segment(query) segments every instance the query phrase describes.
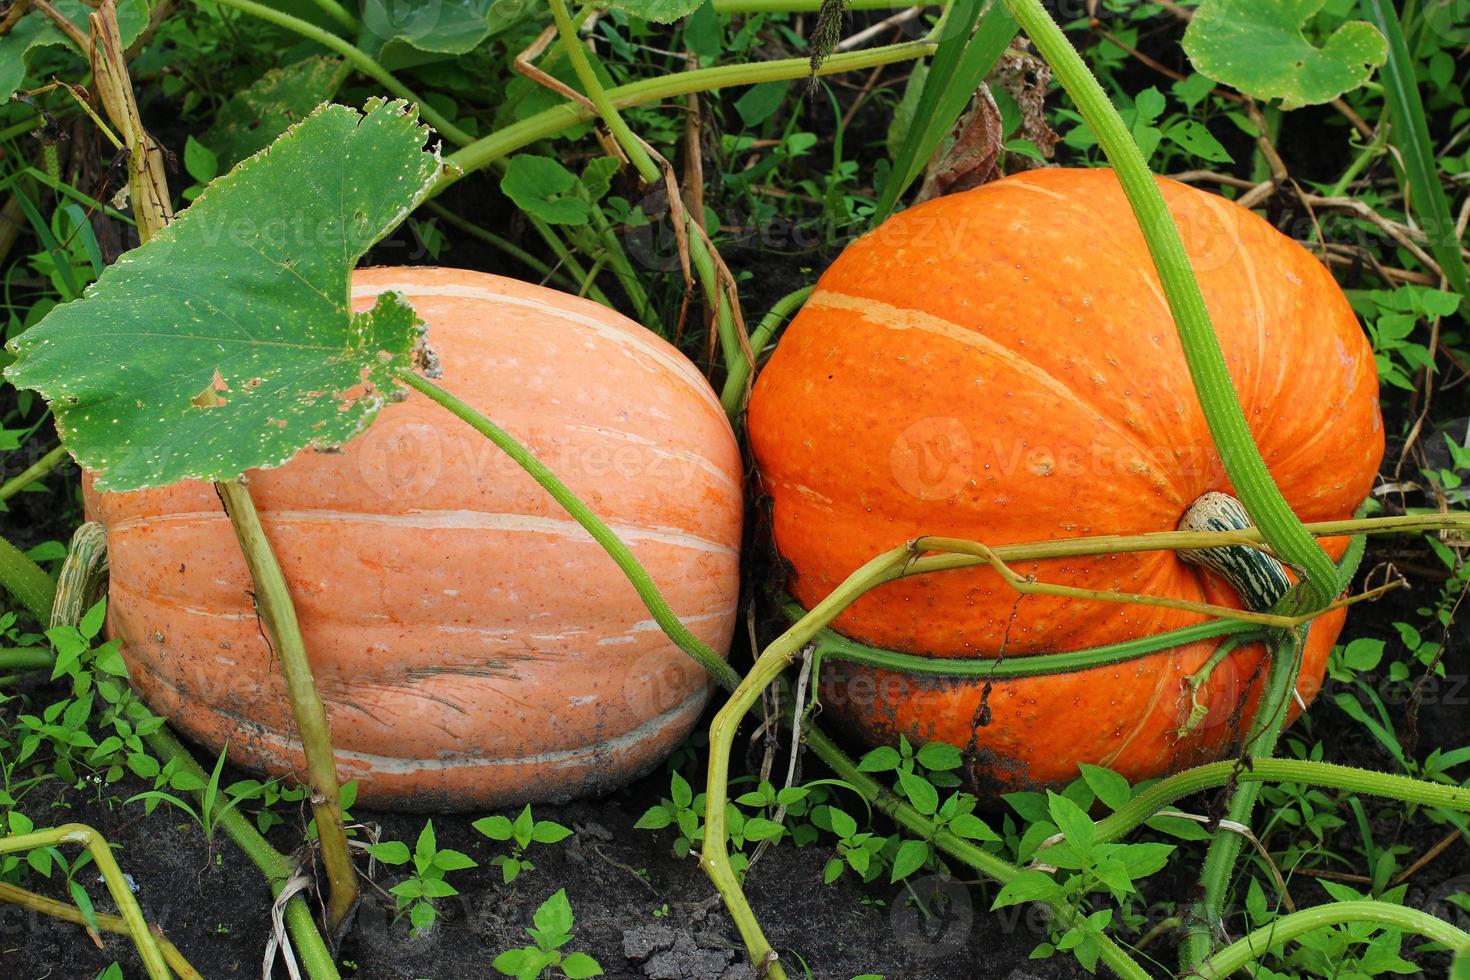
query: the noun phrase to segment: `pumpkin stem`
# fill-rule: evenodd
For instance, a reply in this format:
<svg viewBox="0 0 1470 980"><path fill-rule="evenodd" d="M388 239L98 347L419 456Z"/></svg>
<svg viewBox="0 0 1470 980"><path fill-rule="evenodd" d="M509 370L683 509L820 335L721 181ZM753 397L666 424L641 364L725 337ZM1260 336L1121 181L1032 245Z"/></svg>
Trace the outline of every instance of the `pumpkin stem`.
<svg viewBox="0 0 1470 980"><path fill-rule="evenodd" d="M1186 549L1176 552L1182 560L1208 568L1226 580L1250 610L1258 612L1269 611L1290 590L1291 583L1281 562L1266 552L1248 545L1229 545L1206 549ZM1188 508L1178 524L1178 529L1188 531L1221 531L1242 530L1254 527L1241 501L1226 493L1211 491L1202 495Z"/></svg>

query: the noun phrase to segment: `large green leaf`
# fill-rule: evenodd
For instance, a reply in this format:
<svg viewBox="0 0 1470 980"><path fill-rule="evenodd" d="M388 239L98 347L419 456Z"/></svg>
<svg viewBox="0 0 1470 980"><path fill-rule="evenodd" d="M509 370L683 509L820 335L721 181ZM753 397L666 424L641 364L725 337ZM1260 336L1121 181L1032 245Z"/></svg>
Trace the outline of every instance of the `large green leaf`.
<svg viewBox="0 0 1470 980"><path fill-rule="evenodd" d="M1304 26L1324 5L1327 0L1206 0L1198 7L1184 35L1183 46L1195 68L1204 75L1259 99L1280 99L1284 110L1326 102L1363 84L1388 55L1385 38L1372 24L1357 20L1340 25L1318 48L1303 35Z"/></svg>
<svg viewBox="0 0 1470 980"><path fill-rule="evenodd" d="M63 440L81 464L97 472L99 489L123 490L165 485L187 478L229 479L253 467L280 465L304 447L339 445L366 427L395 389L394 374L421 353L422 326L400 296L384 296L370 313L351 313L348 283L353 264L422 198L441 169L437 154L423 150L427 132L410 106L374 100L363 114L341 105L323 105L272 145L209 186L194 204L150 242L124 255L78 300L57 307L11 344L17 360L4 373L17 387L37 389L50 401Z"/></svg>
<svg viewBox="0 0 1470 980"><path fill-rule="evenodd" d="M531 6L528 0L365 0L362 9L362 23L367 37L365 47L374 48L374 40L382 46L378 56L390 67L422 60L411 55L414 51L442 55L461 55L471 51L488 38L521 18Z"/></svg>
<svg viewBox="0 0 1470 980"><path fill-rule="evenodd" d="M304 118L316 107L333 96L344 75L342 59L328 56L311 56L281 68L271 69L249 86L235 93L217 115L202 142L216 153L220 169L225 170L267 146L290 126Z"/></svg>
<svg viewBox="0 0 1470 980"><path fill-rule="evenodd" d="M42 11L32 9L22 16L10 32L0 37L0 102L8 101L25 83L28 68L36 55L45 47L70 46L70 42ZM132 44L148 22L149 10L147 0L117 0L117 15L123 45ZM80 0L57 0L52 6L88 34L87 17L93 10Z"/></svg>
<svg viewBox="0 0 1470 980"><path fill-rule="evenodd" d="M607 6L637 18L661 24L669 24L691 14L702 6L707 0L607 0Z"/></svg>

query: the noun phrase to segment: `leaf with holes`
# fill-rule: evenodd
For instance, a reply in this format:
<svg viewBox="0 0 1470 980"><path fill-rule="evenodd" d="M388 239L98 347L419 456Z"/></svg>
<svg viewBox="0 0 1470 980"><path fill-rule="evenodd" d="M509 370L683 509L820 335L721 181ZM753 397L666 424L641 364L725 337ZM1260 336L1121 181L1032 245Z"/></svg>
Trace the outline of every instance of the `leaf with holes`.
<svg viewBox="0 0 1470 980"><path fill-rule="evenodd" d="M1385 37L1371 24L1356 20L1339 26L1319 48L1302 33L1305 25L1324 5L1327 0L1204 0L1195 12L1182 43L1196 71L1259 99L1280 99L1284 110L1326 102L1363 84L1388 55Z"/></svg>
<svg viewBox="0 0 1470 980"><path fill-rule="evenodd" d="M349 306L349 279L354 263L420 202L441 169L438 154L423 150L427 131L406 103L373 100L364 113L341 105L322 106L269 147L215 182L167 228L108 268L82 298L59 306L10 344L16 359L4 374L17 387L37 390L50 401L63 441L82 465L97 472L98 489L127 490L167 485L187 478L232 479L251 468L281 465L305 447L340 445L368 426L386 400L398 396L394 375L424 355L422 324L400 296L385 293L372 310L354 315Z"/></svg>

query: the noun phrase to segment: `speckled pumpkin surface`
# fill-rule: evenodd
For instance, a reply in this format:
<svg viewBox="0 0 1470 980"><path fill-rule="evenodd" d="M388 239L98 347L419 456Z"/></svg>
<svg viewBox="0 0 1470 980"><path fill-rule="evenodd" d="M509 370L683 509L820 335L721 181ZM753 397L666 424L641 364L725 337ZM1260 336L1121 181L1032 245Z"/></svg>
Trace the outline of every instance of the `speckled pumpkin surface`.
<svg viewBox="0 0 1470 980"><path fill-rule="evenodd" d="M612 560L546 493L488 441L419 394L411 394L339 453L305 452L281 468L249 473L249 484L296 601L315 677L328 710L341 776L358 780L364 804L438 810L568 798L610 790L655 765L687 734L708 699L704 671L666 639ZM430 344L443 362L442 386L482 410L540 457L620 535L645 565L679 616L710 646L728 649L738 593L742 465L732 432L712 391L692 363L649 331L591 302L505 278L451 269L364 269L353 276L353 306L366 309L383 290L401 290L428 324ZM88 496L89 512L108 526L111 561L109 628L121 637L133 682L151 705L191 737L216 750L228 740L235 761L277 774L304 766L278 670L247 596L249 579L231 528L210 485L190 482L159 491Z"/></svg>
<svg viewBox="0 0 1470 980"><path fill-rule="evenodd" d="M1089 535L1170 530L1200 493L1230 489L1198 403L1164 296L1134 218L1114 175L1108 170L1042 169L906 210L849 247L826 273L756 382L748 422L764 492L772 498L775 542L792 567L791 593L809 608L874 554L925 533L973 538L991 545ZM1261 219L1220 197L1161 179L1160 184L1185 240L1253 434L1288 501L1305 521L1348 518L1372 485L1384 447L1373 354L1345 297L1319 261ZM995 683L988 697L990 724L980 726L982 683L895 676L845 664L828 669L823 689L827 714L875 744L904 735L970 747L972 782L987 790L1058 784L1075 776L1079 762L1107 765L1136 780L1214 758L1228 747L1264 676L1259 646L1241 648L1217 669L1202 695L1212 710L1192 733L1178 734L1191 708L1185 680L1215 649L1211 641L1085 672ZM1039 596L1020 598L991 571L980 569L900 581L866 595L833 624L845 635L876 646L939 657L989 657L1069 651L1156 634L1198 621L1190 612ZM1016 566L1044 580L1091 589L1149 593L1239 605L1229 587L1169 552ZM1321 616L1310 631L1298 690L1308 699L1317 688L1344 614Z"/></svg>

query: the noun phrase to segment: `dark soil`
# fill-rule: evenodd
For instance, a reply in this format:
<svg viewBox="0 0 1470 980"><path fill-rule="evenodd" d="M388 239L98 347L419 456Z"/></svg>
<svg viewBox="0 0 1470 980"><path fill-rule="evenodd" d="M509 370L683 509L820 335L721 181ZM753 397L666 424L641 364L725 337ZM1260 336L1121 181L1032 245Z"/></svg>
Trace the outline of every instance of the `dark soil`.
<svg viewBox="0 0 1470 980"><path fill-rule="evenodd" d="M528 943L524 932L536 907L559 888L565 888L576 915L576 938L567 948L596 956L609 977L674 979L754 978L732 923L694 859L673 857L670 834L634 830L634 821L667 790L667 774L662 771L606 799L535 808L538 819L553 819L576 831L567 841L528 852L537 865L507 887L490 859L506 849L470 828L470 817L433 816L439 845L467 852L481 867L451 875L462 896L443 902L444 917L427 937L414 937L406 921L394 921L391 902L370 886L340 953L344 976L389 980L424 978L447 980L495 975L489 964L503 950ZM1044 925L1033 911L988 916L982 892L931 880L915 883L959 898L947 914L921 926L897 887L862 889L848 879L828 888L821 883L828 849L785 847L767 852L748 878L748 893L768 936L789 963L808 962L815 977L847 978L866 973L919 980L972 976L1011 980L1049 980L1083 975L1069 961L1030 962L1027 954L1044 936ZM206 977L257 976L269 928L269 895L262 878L223 834L211 856L197 828L165 807L144 821L137 807L116 804L144 787L126 779L100 797L67 792L56 797L55 820L91 823L115 846L120 865L133 877L143 911ZM78 927L0 904L0 976L22 980L89 978L116 958L128 977L143 975L128 940L107 936L100 951ZM380 824L384 838L414 842L424 823L424 816L357 812L357 819ZM93 871L80 875L99 911L114 910L108 894ZM273 834L282 846L300 838L300 825ZM375 885L385 890L400 878L380 866ZM33 883L42 890L63 898L64 886ZM979 973L961 964L987 964Z"/></svg>

